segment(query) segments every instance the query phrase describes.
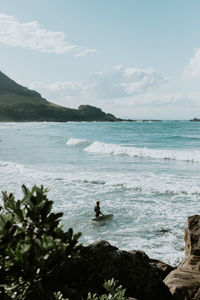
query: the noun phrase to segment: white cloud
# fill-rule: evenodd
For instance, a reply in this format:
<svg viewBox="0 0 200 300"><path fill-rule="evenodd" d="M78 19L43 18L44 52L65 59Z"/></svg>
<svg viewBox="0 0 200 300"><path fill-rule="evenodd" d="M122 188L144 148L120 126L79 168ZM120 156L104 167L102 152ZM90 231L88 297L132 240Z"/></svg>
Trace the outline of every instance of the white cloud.
<svg viewBox="0 0 200 300"><path fill-rule="evenodd" d="M167 80L157 73L152 69L126 68L122 66L118 66L106 72L100 72L95 74L91 82L91 92L96 96L102 98L116 98L127 97L143 93L157 86L159 86L166 82Z"/></svg>
<svg viewBox="0 0 200 300"><path fill-rule="evenodd" d="M110 112L122 118L139 119L178 119L191 119L195 117L200 117L199 113L200 111L200 93L193 93L189 94L179 93L168 93L164 90L160 90L159 92L155 91L149 92L131 97L128 97L120 99L109 99L109 101L98 101L99 105L101 104L105 111Z"/></svg>
<svg viewBox="0 0 200 300"><path fill-rule="evenodd" d="M59 81L47 84L47 83L37 81L28 83L29 82L22 81L18 81L18 83L29 88L37 91L46 99L51 102L61 105L75 108L84 103L88 100L91 101L91 97L88 95L87 90L87 86L81 82Z"/></svg>
<svg viewBox="0 0 200 300"><path fill-rule="evenodd" d="M78 95L83 92L84 88L83 84L80 82L81 83L71 82L65 82L57 81L51 84L46 84L42 82L33 82L28 84L28 87L31 89L39 89L41 93L48 91L52 95L57 95L59 92L59 95L66 95L66 94L71 96L76 95ZM20 82L21 85L25 84L22 82Z"/></svg>
<svg viewBox="0 0 200 300"><path fill-rule="evenodd" d="M6 15L1 13L0 16L0 43L6 45L14 47L21 47L39 51L42 52L55 53L59 54L64 53L71 51L75 55L77 55L77 50L79 53L81 48L82 50L80 51L85 51L85 55L96 50L92 49L85 49L69 43L67 40L67 36L62 32L49 31L43 28L41 28L40 24L36 21L32 22L20 23L18 19L13 16Z"/></svg>
<svg viewBox="0 0 200 300"><path fill-rule="evenodd" d="M43 97L50 101L64 106L76 108L82 104L88 104L99 107L105 111L112 113L119 117L138 119L142 118L167 119L187 119L195 117L200 108L200 93L169 93L168 88L162 85L166 80L152 69L144 69L126 68L119 66L107 72L96 73L90 81L86 82L63 82L59 81L49 84L38 82L33 82L28 84L24 82L19 82L22 84L41 93ZM160 88L155 89L156 86Z"/></svg>
<svg viewBox="0 0 200 300"><path fill-rule="evenodd" d="M122 99L131 98L133 103L134 101L133 96L140 95L144 95L144 92L149 92L154 88L163 84L166 80L161 76L151 69L147 69L125 68L122 66L118 66L106 72L95 73L91 80L87 82L65 82L57 81L51 84L47 84L40 82L33 82L28 84L21 82L20 83L27 86L31 89L38 90L43 96L52 101L56 101L56 99L63 99L62 102L70 97L76 98L89 101L97 99L103 102L104 98L107 103L111 99Z"/></svg>
<svg viewBox="0 0 200 300"><path fill-rule="evenodd" d="M200 76L200 49L198 48L199 49L195 49L194 56L190 58L189 63L185 68L184 70L183 77L185 79L189 79L193 78L198 77Z"/></svg>
<svg viewBox="0 0 200 300"><path fill-rule="evenodd" d="M86 50L80 49L80 51L77 51L79 52L74 55L76 57L83 57L90 53L94 53L97 51L94 49L84 49Z"/></svg>

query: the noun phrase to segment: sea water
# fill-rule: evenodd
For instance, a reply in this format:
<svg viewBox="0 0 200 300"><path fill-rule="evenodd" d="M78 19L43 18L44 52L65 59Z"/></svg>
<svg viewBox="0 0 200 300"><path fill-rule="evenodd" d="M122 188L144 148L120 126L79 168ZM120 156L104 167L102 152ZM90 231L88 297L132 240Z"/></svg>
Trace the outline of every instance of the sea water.
<svg viewBox="0 0 200 300"><path fill-rule="evenodd" d="M65 229L72 227L75 232L83 232L79 242L87 245L95 241L104 239L121 249L128 250L136 249L145 251L152 258L160 259L171 264L178 264L184 256L184 225L188 216L200 213L200 123L185 121L153 121L151 122L119 122L113 123L103 122L49 123L45 122L37 123L0 123L0 190L7 190L15 193L16 199L22 196L21 185L25 184L30 188L35 184L40 185L42 184L50 189L48 196L54 201L54 210L64 212L62 223ZM91 220L94 215L94 205L99 199L102 212L106 214L114 214L114 218L107 222L95 222Z"/></svg>

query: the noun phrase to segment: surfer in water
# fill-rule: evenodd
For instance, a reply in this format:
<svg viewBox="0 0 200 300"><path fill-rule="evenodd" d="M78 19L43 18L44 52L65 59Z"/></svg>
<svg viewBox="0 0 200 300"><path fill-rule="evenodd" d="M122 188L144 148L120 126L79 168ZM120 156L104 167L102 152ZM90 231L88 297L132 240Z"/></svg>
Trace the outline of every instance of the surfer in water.
<svg viewBox="0 0 200 300"><path fill-rule="evenodd" d="M99 217L100 213L103 217L104 216L101 212L100 209L100 202L98 201L96 201L96 205L94 209L95 215L95 217Z"/></svg>

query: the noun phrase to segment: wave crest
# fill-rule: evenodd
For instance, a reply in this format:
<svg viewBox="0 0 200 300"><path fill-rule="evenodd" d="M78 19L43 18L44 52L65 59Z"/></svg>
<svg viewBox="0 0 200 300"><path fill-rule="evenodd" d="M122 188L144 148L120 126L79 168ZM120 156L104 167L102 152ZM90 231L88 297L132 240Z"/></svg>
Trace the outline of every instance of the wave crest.
<svg viewBox="0 0 200 300"><path fill-rule="evenodd" d="M89 142L89 141L85 139L71 138L66 142L66 145L70 146L74 146L84 144L88 144Z"/></svg>
<svg viewBox="0 0 200 300"><path fill-rule="evenodd" d="M200 151L194 150L196 151L187 151L169 150L165 149L165 150L156 149L144 148L130 147L126 147L114 144L109 144L96 141L91 144L91 145L84 149L84 151L91 153L103 154L122 155L133 157L149 158L154 159L176 160L190 162L196 162L200 163Z"/></svg>

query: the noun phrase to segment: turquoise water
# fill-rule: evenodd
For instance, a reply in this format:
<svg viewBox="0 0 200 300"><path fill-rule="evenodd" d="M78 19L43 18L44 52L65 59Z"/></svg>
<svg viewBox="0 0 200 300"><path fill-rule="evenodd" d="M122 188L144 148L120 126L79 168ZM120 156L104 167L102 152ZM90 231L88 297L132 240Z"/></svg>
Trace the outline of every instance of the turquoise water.
<svg viewBox="0 0 200 300"><path fill-rule="evenodd" d="M85 245L97 240L104 239L124 250L139 249L145 251L150 257L159 259L175 265L184 257L184 244L183 240L184 224L188 216L200 212L200 123L184 121L163 121L157 122L86 123L0 123L0 190L7 190L15 193L16 197L21 197L21 185L26 184L29 188L34 184L42 184L50 189L49 196L55 203L55 210L64 212L63 222L65 228L72 227L75 232L79 231L84 232L80 240ZM94 214L93 210L96 200L100 200L102 212L114 214L114 218L109 222L97 223L91 221Z"/></svg>

